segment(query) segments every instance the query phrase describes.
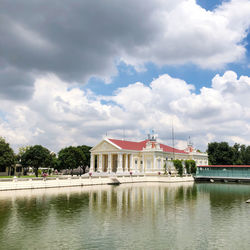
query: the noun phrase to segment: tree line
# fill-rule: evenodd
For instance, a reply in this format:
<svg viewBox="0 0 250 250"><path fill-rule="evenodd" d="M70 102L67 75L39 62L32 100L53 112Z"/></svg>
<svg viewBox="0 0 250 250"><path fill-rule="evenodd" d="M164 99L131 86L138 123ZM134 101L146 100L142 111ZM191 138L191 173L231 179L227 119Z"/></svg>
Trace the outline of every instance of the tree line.
<svg viewBox="0 0 250 250"><path fill-rule="evenodd" d="M81 169L80 173L85 173L86 167L90 165L90 151L91 147L85 145L73 147L73 146L66 147L60 150L57 155L45 147L38 145L22 147L19 150L18 154L15 154L14 151L6 141L0 136L0 170L8 166L8 176L10 173L10 168L16 164L21 164L22 167L27 170L30 167L32 167L34 171L36 176L38 176L38 168L52 168L57 170L68 169L72 170L76 168L80 168Z"/></svg>
<svg viewBox="0 0 250 250"><path fill-rule="evenodd" d="M213 142L208 144L208 149L207 149L209 164L214 165L250 165L250 146L247 146L243 144L240 144L236 143L232 146L231 146L226 142Z"/></svg>

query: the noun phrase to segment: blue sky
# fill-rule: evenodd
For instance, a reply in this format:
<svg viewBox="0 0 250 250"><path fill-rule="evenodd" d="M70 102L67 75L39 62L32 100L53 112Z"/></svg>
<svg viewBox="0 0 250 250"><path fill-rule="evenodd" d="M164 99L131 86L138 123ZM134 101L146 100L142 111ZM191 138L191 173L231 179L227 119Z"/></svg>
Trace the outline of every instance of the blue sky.
<svg viewBox="0 0 250 250"><path fill-rule="evenodd" d="M246 47L247 50L246 57L243 62L235 63L231 63L221 68L212 70L206 69L202 69L196 65L190 64L178 66L167 66L159 67L152 63L146 63L146 70L141 72L136 71L132 66L121 63L117 65L117 69L118 73L117 76L112 77L112 81L107 84L104 80L95 77L91 78L88 82L84 87L84 89L90 89L94 92L98 94L105 95L110 95L119 87L123 87L136 82L142 82L147 85L149 85L153 79L158 78L160 75L167 74L175 78L179 78L183 79L188 83L194 84L196 88L196 92L199 92L201 87L210 87L212 78L217 74L224 74L225 71L230 70L234 71L239 75L249 75L250 69L248 65L250 62L250 35L248 35L244 42L248 44Z"/></svg>
<svg viewBox="0 0 250 250"><path fill-rule="evenodd" d="M58 1L40 0L34 2L13 0L0 0L1 7L0 14L0 135L6 138L17 151L20 146L41 144L56 152L64 146L85 144L93 146L108 133L110 137L121 139L125 131L127 140L143 140L150 129L155 129L162 143L170 143L171 127L174 121L176 134L176 146L183 149L190 135L197 148L205 150L210 141L224 141L250 144L250 107L247 101L250 97L250 0L217 1L193 0L128 0L104 1L90 0L69 2L65 0Z"/></svg>

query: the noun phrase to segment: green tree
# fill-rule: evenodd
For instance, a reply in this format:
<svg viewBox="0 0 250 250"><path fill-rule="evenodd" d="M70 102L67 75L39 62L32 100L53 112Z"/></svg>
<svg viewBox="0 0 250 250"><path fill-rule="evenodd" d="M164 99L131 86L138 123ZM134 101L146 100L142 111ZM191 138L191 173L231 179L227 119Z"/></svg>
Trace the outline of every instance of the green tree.
<svg viewBox="0 0 250 250"><path fill-rule="evenodd" d="M244 162L242 162L246 165L250 165L250 146L247 146L244 153Z"/></svg>
<svg viewBox="0 0 250 250"><path fill-rule="evenodd" d="M183 174L183 168L182 161L177 159L178 160L173 160L174 165L179 175L182 176Z"/></svg>
<svg viewBox="0 0 250 250"><path fill-rule="evenodd" d="M30 149L31 146L22 146L24 147L20 147L17 155L16 156L16 163L21 163L22 156L23 156L26 151ZM23 174L26 175L27 175L28 169L28 167L24 167L23 165Z"/></svg>
<svg viewBox="0 0 250 250"><path fill-rule="evenodd" d="M55 153L51 153L52 160L51 163L51 168L53 168L59 170L60 168L59 160L56 154Z"/></svg>
<svg viewBox="0 0 250 250"><path fill-rule="evenodd" d="M232 148L232 152L233 152L232 156L233 160L233 164L239 165L243 164L243 163L241 155L241 148L240 144L236 143L235 143Z"/></svg>
<svg viewBox="0 0 250 250"><path fill-rule="evenodd" d="M41 167L51 167L52 159L52 157L49 150L46 148L40 145L34 145L36 146L32 146L28 149L26 151L22 156L21 159L21 163L23 167L33 167L36 177L38 177L38 168Z"/></svg>
<svg viewBox="0 0 250 250"><path fill-rule="evenodd" d="M8 169L8 176L10 173L10 169L15 163L15 155L13 150L7 142L1 136L0 139L0 168L4 168L7 167Z"/></svg>
<svg viewBox="0 0 250 250"><path fill-rule="evenodd" d="M90 166L90 158L91 156L90 151L91 147L89 146L84 145L76 147L81 150L81 151L85 156L83 160L83 165L84 167L89 166Z"/></svg>
<svg viewBox="0 0 250 250"><path fill-rule="evenodd" d="M242 163L240 164L246 164L246 147L243 143L241 146L240 144L240 160Z"/></svg>
<svg viewBox="0 0 250 250"><path fill-rule="evenodd" d="M229 145L227 142L219 142L221 143L215 142L213 142L208 144L208 151L207 149L208 155L209 163L213 165L229 165L233 164L235 159L234 156L234 150Z"/></svg>
<svg viewBox="0 0 250 250"><path fill-rule="evenodd" d="M69 146L71 147L67 147L60 150L58 154L58 157L60 169L69 169L73 170L73 169L83 165L86 161L86 159L85 155L79 147L75 147Z"/></svg>
<svg viewBox="0 0 250 250"><path fill-rule="evenodd" d="M191 174L196 174L196 168L197 170L196 163L194 160L191 160L189 161L190 165L190 170Z"/></svg>
<svg viewBox="0 0 250 250"><path fill-rule="evenodd" d="M185 166L187 174L190 174L191 172L190 160L185 160Z"/></svg>

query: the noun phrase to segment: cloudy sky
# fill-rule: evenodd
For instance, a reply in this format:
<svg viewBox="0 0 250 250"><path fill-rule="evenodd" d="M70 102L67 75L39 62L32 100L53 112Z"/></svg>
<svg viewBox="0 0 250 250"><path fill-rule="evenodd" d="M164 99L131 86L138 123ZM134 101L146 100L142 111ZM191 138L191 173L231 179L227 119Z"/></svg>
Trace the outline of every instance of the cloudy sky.
<svg viewBox="0 0 250 250"><path fill-rule="evenodd" d="M102 139L106 134L113 138L139 141L145 139L148 132L154 128L160 141L171 145L171 136L172 122L174 126L177 147L184 148L189 135L196 147L206 151L208 141L227 141L231 144L236 143L250 144L250 0L234 0L230 1L214 0L79 0L72 1L60 0L20 0L0 0L0 135L6 139L16 151L20 146L40 144L56 152L65 146L86 144L92 146Z"/></svg>

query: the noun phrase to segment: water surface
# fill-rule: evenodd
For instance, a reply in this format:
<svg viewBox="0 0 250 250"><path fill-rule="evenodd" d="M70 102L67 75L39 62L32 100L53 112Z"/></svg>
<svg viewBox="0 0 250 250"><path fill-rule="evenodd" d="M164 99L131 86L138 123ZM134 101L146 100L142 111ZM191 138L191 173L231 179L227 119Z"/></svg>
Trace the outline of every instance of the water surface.
<svg viewBox="0 0 250 250"><path fill-rule="evenodd" d="M126 184L118 186L103 186L17 191L8 191L0 192L0 249L250 249L250 205L244 202L250 198L250 185L205 183L197 184L189 183L167 184L151 184Z"/></svg>

